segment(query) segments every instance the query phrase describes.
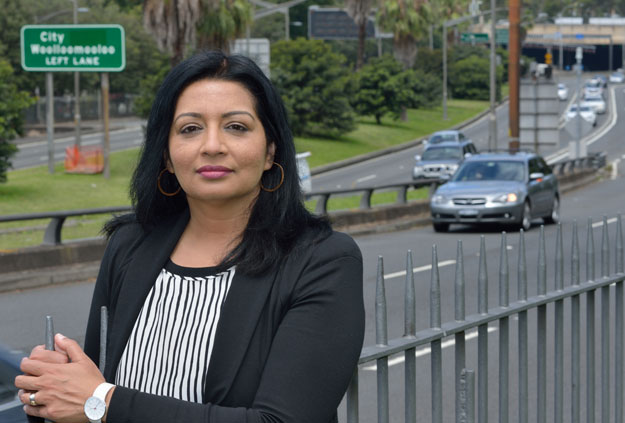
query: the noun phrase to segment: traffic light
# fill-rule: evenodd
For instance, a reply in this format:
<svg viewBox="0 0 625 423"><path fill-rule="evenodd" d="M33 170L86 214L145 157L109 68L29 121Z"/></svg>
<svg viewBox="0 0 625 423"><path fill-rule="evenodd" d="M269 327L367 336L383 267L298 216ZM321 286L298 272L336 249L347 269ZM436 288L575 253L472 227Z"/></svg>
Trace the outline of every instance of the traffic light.
<svg viewBox="0 0 625 423"><path fill-rule="evenodd" d="M547 52L544 57L545 59L545 64L550 65L552 64L553 58L552 54L549 52Z"/></svg>

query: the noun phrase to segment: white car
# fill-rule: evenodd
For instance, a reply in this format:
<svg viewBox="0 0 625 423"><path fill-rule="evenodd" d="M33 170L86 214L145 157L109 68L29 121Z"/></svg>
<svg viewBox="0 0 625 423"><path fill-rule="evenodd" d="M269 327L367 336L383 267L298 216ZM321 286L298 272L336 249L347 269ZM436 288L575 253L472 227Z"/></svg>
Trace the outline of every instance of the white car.
<svg viewBox="0 0 625 423"><path fill-rule="evenodd" d="M594 126L596 126L597 116L593 109L589 106L580 105L580 114L582 118ZM576 104L573 104L569 109L566 114L566 121L573 119L578 113Z"/></svg>
<svg viewBox="0 0 625 423"><path fill-rule="evenodd" d="M599 96L603 96L603 87L602 82L598 79L592 79L587 81L586 82L583 91L584 97Z"/></svg>
<svg viewBox="0 0 625 423"><path fill-rule="evenodd" d="M593 109L596 114L604 114L606 111L606 103L601 96L594 96L592 97L586 97L581 104L581 106L588 106Z"/></svg>
<svg viewBox="0 0 625 423"><path fill-rule="evenodd" d="M609 78L610 83L624 83L625 81L625 74L621 73L623 72L616 72L612 73Z"/></svg>
<svg viewBox="0 0 625 423"><path fill-rule="evenodd" d="M568 90L567 86L563 83L559 83L558 86L557 94L559 99L563 101L567 100L568 98Z"/></svg>

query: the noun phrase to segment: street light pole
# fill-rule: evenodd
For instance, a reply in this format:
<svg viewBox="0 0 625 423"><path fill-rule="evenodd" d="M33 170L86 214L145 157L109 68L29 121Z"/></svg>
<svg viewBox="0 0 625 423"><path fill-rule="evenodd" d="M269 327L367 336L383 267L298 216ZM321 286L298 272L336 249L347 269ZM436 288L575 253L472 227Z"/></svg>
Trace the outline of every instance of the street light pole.
<svg viewBox="0 0 625 423"><path fill-rule="evenodd" d="M75 147L79 149L81 144L81 126L80 103L80 76L79 72L74 72L74 81L75 103L75 110L74 114L75 120ZM78 13L77 0L70 0L73 4L73 21L74 25L78 25Z"/></svg>
<svg viewBox="0 0 625 423"><path fill-rule="evenodd" d="M496 110L495 104L496 102L496 28L496 0L490 0L491 10L491 32L490 55L490 100L489 135L489 140L488 145L490 150L497 149L497 133Z"/></svg>

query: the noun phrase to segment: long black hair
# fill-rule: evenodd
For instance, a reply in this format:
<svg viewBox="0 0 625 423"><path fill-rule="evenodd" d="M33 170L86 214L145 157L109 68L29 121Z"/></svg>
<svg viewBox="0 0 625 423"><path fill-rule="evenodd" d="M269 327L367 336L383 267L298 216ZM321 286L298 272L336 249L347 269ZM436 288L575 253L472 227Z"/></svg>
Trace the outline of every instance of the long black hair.
<svg viewBox="0 0 625 423"><path fill-rule="evenodd" d="M173 68L165 78L156 95L147 124L146 138L131 183L130 192L136 220L147 232L169 217L189 208L183 191L172 197L166 197L159 192L156 182L161 171L165 169L169 136L178 98L187 86L201 79L217 79L240 83L250 92L255 100L255 110L263 126L268 143L275 143L275 160L284 170L284 182L277 191L269 192L262 190L253 205L248 223L243 233L241 241L225 258L219 267L236 264L238 271L253 274L261 272L291 251L299 234L308 228L314 229L317 238L326 236L330 231L329 223L323 218L314 216L305 209L298 176L293 137L288 125L285 108L281 99L274 87L258 66L247 57L238 55L228 56L218 51L206 51L194 55ZM278 186L282 175L276 165L264 173L261 180L263 187L272 188ZM118 219L106 224L105 232L110 235L116 227L128 218ZM163 176L163 188L167 191L174 191L178 183L169 184L164 180L174 177L166 172Z"/></svg>

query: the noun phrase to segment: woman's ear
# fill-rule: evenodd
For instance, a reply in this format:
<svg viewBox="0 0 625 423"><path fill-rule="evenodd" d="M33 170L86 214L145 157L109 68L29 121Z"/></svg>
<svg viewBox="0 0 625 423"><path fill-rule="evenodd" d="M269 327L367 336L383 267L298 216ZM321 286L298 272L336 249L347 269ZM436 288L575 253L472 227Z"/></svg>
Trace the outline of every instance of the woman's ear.
<svg viewBox="0 0 625 423"><path fill-rule="evenodd" d="M271 168L273 164L275 156L276 147L275 143L272 142L268 144L266 157L265 170L267 170Z"/></svg>

